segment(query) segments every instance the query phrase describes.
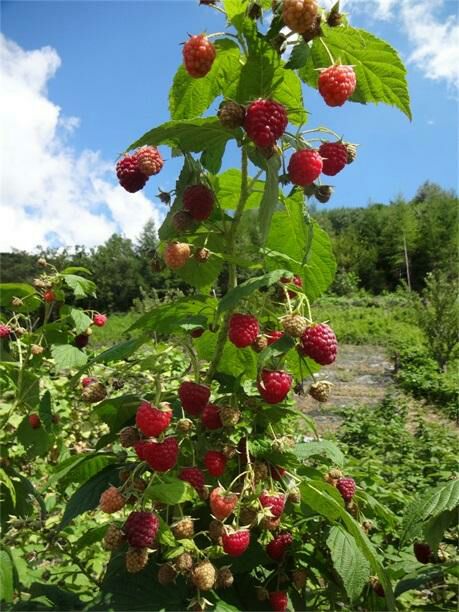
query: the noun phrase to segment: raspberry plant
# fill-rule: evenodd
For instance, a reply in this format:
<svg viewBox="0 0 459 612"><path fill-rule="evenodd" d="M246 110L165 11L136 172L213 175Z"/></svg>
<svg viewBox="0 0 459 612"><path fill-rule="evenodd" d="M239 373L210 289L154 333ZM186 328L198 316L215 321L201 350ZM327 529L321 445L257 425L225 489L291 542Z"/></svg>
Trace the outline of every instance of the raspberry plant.
<svg viewBox="0 0 459 612"><path fill-rule="evenodd" d="M183 64L176 73L169 97L171 120L150 130L131 145L115 167L119 182L129 192L138 191L162 169L165 158L156 147L168 147L184 160L168 213L159 231L161 260L194 290L190 295L147 311L130 329L137 336L87 360L87 314L64 310L77 331L71 358L63 341L50 341L52 358L66 368L78 368L69 383L80 386L81 400L96 404L93 415L107 427L93 452L67 459L56 474L67 483L84 481L70 497L59 529L65 529L75 517L98 509L106 521L98 534L111 556L95 605L108 609L204 609L275 610L353 606L396 608L391 581L362 525L379 507L345 471L343 454L331 442L319 439L313 422L296 408L293 391L301 392L309 377L312 397L326 402L329 385L319 377L320 366L334 362L338 343L330 325L315 319L311 305L332 282L336 266L327 234L307 214L308 197L325 203L332 195L331 186L321 183L321 174L336 176L355 160L357 147L325 126L302 129L306 121L301 81L320 91L325 105L337 107L354 102L391 104L410 116L405 70L395 51L386 42L350 26L336 4L328 13L313 1L228 0L200 3L224 15L228 32L192 34L183 45ZM108 389L93 373L102 364L124 361L123 370L135 365L153 374L128 395ZM61 297L58 283L52 283L41 296L23 288L25 298L52 304ZM152 333L167 339L168 346L151 359L143 359L141 348L151 342ZM56 277L83 294L93 288L66 272ZM10 320L0 326L1 342L8 341ZM225 161L238 155L239 167L227 167ZM220 296L215 289L218 278L227 286ZM331 469L320 470L314 457L320 457ZM170 352L181 355L180 363L170 364ZM97 326L106 322L98 315L92 321ZM301 426L309 436L298 435Z"/></svg>

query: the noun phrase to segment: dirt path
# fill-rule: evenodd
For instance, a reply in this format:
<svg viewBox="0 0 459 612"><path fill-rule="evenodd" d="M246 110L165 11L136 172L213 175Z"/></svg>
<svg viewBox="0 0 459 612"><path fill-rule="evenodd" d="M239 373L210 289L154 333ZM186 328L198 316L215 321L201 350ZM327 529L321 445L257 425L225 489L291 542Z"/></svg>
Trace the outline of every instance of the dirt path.
<svg viewBox="0 0 459 612"><path fill-rule="evenodd" d="M354 409L364 405L378 404L393 387L393 366L383 348L367 345L341 345L335 364L322 368L320 378L333 383L329 402L321 405L308 395L299 399L299 405L307 413L315 419L319 431L330 430L336 430L340 424L341 418L333 412L335 408L347 408Z"/></svg>
<svg viewBox="0 0 459 612"><path fill-rule="evenodd" d="M336 409L348 408L354 410L365 405L376 405L391 391L402 393L395 385L393 378L394 366L383 348L371 345L341 345L336 362L331 366L325 367L321 370L320 379L327 380L333 384L329 401L325 404L320 404L307 395L303 397L298 397L298 405L308 414L314 418L320 434L327 431L336 431L342 421L341 417L335 413ZM422 401L415 400L410 396L406 396L409 406L409 416L407 422L407 430L412 431L420 416L429 422L445 426L459 434L458 424L444 416L439 411Z"/></svg>

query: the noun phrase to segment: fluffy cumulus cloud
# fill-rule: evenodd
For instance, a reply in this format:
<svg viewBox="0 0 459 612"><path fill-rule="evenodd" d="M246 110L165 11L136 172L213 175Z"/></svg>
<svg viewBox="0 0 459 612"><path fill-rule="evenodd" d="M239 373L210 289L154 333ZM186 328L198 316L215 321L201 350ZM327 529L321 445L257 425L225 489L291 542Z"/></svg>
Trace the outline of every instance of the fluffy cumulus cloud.
<svg viewBox="0 0 459 612"><path fill-rule="evenodd" d="M459 26L457 18L457 5L455 0L343 0L342 5L350 10L362 12L374 19L392 22L402 30L409 44L409 50L406 58L408 63L413 65L423 73L426 78L445 82L451 90L457 91L459 87Z"/></svg>
<svg viewBox="0 0 459 612"><path fill-rule="evenodd" d="M104 241L115 231L132 238L138 236L146 222L152 217L158 225L159 213L142 193L129 194L113 182L113 165L103 160L98 152L88 150L78 153L69 144L72 131L78 128L78 118L63 116L60 108L48 99L46 90L49 79L53 77L62 62L54 49L47 47L27 52L0 34L0 79L2 94L0 109L2 146L1 198L2 202L2 231L0 235L0 250L31 249L37 245L50 246L96 245Z"/></svg>

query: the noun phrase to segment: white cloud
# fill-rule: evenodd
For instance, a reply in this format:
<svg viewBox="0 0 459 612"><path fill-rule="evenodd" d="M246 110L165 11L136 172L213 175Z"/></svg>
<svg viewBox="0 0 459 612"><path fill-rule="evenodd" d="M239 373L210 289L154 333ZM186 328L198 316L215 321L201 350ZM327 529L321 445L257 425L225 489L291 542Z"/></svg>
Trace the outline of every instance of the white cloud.
<svg viewBox="0 0 459 612"><path fill-rule="evenodd" d="M452 89L457 89L459 85L459 27L457 17L457 11L445 18L439 15L451 6L457 6L454 0L450 2L446 0L342 0L343 10L357 11L365 14L376 20L390 21L397 25L406 37L409 44L409 50L407 56L407 62L416 66L428 79L445 82Z"/></svg>
<svg viewBox="0 0 459 612"><path fill-rule="evenodd" d="M67 144L72 133L79 125L79 118L63 116L60 108L47 98L47 84L62 63L55 50L49 47L27 52L0 34L0 51L1 55L0 78L2 94L0 113L2 147L1 174L2 230L0 237L0 251L6 251L15 248L32 250L37 244L54 246L95 245L104 241L114 232L122 233L131 238L138 236L147 220L153 217L158 225L160 213L141 192L129 194L113 181L113 164L103 160L98 152L88 150L78 153Z"/></svg>

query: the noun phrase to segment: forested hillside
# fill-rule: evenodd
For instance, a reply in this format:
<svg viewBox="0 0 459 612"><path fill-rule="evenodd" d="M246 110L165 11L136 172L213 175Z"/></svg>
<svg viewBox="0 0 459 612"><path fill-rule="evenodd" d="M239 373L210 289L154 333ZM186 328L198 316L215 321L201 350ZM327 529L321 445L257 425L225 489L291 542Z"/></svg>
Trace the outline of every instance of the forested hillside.
<svg viewBox="0 0 459 612"><path fill-rule="evenodd" d="M410 202L401 197L387 205L374 203L365 208L340 208L324 211L317 210L313 215L330 234L334 243L334 252L339 266L334 288L338 290L354 282L374 294L393 290L403 281L410 282L413 289L418 290L423 287L426 274L435 269L441 269L454 274L458 241L458 202L457 195L434 184L427 182L420 187L415 197ZM343 273L352 274L351 278L343 278Z"/></svg>
<svg viewBox="0 0 459 612"><path fill-rule="evenodd" d="M406 264L408 260L410 282L413 289L422 289L426 273L438 268L454 273L455 257L458 241L458 196L432 183L424 183L411 202L400 198L388 204L372 204L364 208L347 207L325 210L313 205L312 214L331 236L338 265L338 272L332 291L343 294L359 287L375 294L394 290L401 281L408 281ZM106 311L127 311L135 300L151 294L161 297L165 290L173 288L185 291L187 286L169 272L160 273L155 255L158 240L153 222L149 222L136 242L115 234L102 245L91 249L78 246L74 249L44 249L37 247L32 254L20 251L2 254L2 282L32 282L35 275L37 254L43 255L59 269L69 265L83 266L89 269L99 281L98 298L87 305ZM224 285L225 272L219 282Z"/></svg>

